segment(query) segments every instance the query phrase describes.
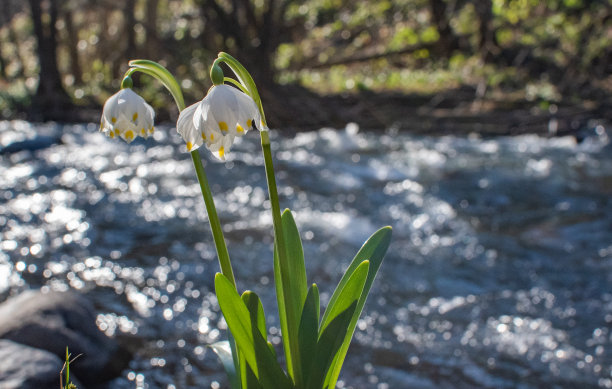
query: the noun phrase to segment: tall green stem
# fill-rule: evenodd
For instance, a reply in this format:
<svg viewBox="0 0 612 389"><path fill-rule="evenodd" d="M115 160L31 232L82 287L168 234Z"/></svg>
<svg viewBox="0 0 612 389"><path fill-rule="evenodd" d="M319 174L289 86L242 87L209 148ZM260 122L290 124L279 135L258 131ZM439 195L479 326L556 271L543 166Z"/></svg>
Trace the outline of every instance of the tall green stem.
<svg viewBox="0 0 612 389"><path fill-rule="evenodd" d="M227 277L236 289L236 284L232 268L228 251L214 203L213 198L198 150L193 150L191 154L192 159L205 204L222 274ZM146 60L134 60L129 62L130 68L126 73L121 87L131 87L131 75L137 71L150 75L162 83L171 93L180 112L185 108L184 100L181 88L176 80L168 70L161 65L155 62ZM240 389L240 371L237 348L235 341L230 331L228 329L228 338L231 349L236 375L230 384L232 389Z"/></svg>
<svg viewBox="0 0 612 389"><path fill-rule="evenodd" d="M291 336L291 334L297 334L299 323L299 315L301 307L296 306L292 301L290 293L292 283L291 282L289 267L290 266L286 251L285 239L282 224L279 200L274 172L269 136L269 132L266 130L260 132L261 136L261 142L264 159L265 168L272 212L273 224L275 240L275 248L278 255L281 280L284 292L283 297L287 319L287 325L289 329L289 334L283 334L284 341L286 346L285 351L289 351L290 357L286 359L291 361L288 367L292 370L291 375L296 383L302 382L300 363L299 345L297 336Z"/></svg>
<svg viewBox="0 0 612 389"><path fill-rule="evenodd" d="M191 154L206 208L213 237L222 273L230 280L236 288L236 284L230 260L228 251L223 234L220 222L217 214L212 195L207 179L198 150L193 150Z"/></svg>

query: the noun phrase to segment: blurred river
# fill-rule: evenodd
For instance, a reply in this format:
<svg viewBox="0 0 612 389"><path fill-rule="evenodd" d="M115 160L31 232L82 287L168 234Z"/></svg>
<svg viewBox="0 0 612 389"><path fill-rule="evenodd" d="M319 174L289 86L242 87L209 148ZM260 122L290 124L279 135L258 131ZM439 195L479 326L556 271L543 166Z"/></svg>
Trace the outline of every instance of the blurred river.
<svg viewBox="0 0 612 389"><path fill-rule="evenodd" d="M362 316L338 386L348 388L511 388L612 387L612 152L604 127L598 127L581 144L572 139L528 136L481 139L477 137L418 137L409 135L361 133L352 125L340 131L324 129L288 137L272 134L281 206L293 209L303 239L309 282L318 282L324 306L345 268L364 240L380 226L393 225L393 240ZM137 351L128 371L112 382L114 388L225 388L225 374L206 344L226 338L213 288L213 277L218 268L203 202L189 155L173 129L161 126L153 139L131 143L108 139L97 132L97 125L36 125L20 121L0 123L0 248L0 302L26 288L78 289L93 300L98 311L98 326ZM213 162L206 151L202 152L240 287L255 290L262 298L268 315L271 342L280 343L273 288L271 220L258 135L252 131L234 147L226 163Z"/></svg>

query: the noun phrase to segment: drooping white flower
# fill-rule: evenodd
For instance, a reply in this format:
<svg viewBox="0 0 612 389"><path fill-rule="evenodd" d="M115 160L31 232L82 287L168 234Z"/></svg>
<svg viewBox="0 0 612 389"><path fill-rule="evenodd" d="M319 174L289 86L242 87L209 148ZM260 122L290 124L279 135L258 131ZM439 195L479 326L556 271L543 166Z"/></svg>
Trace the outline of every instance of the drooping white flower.
<svg viewBox="0 0 612 389"><path fill-rule="evenodd" d="M129 143L139 136L146 138L154 132L154 110L145 100L129 88L124 88L109 98L104 104L100 127L100 131L104 132L108 136L112 138L117 136Z"/></svg>
<svg viewBox="0 0 612 389"><path fill-rule="evenodd" d="M235 138L242 136L256 123L260 124L261 120L258 108L253 99L238 89L227 85L215 85L204 99L184 109L179 116L177 123L177 130L185 140L189 151L196 149L204 144L218 159L225 160L225 156L230 150Z"/></svg>

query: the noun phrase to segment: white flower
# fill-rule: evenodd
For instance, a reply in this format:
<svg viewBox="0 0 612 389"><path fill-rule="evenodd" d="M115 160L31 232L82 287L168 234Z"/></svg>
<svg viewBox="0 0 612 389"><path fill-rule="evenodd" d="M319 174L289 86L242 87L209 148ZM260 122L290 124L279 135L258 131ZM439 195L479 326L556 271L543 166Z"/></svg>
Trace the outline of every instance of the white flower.
<svg viewBox="0 0 612 389"><path fill-rule="evenodd" d="M152 107L146 103L144 99L134 92L129 88L124 88L109 98L104 104L100 127L100 131L104 132L108 136L113 138L117 135L129 143L139 136L146 138L154 132L154 111Z"/></svg>
<svg viewBox="0 0 612 389"><path fill-rule="evenodd" d="M238 89L227 85L218 85L213 87L204 99L184 109L179 116L177 123L177 130L186 142L188 151L196 149L203 144L220 160L225 160L225 155L229 152L235 138L242 136L256 123L261 123L259 111L257 106L253 99Z"/></svg>

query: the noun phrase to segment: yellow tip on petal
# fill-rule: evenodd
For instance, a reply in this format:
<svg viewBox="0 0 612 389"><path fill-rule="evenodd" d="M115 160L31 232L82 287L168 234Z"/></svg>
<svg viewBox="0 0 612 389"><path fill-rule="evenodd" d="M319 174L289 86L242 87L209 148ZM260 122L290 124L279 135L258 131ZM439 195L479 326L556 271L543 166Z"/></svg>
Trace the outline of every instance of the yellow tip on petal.
<svg viewBox="0 0 612 389"><path fill-rule="evenodd" d="M144 127L143 129L142 127L141 132L142 136L146 136L147 133Z"/></svg>
<svg viewBox="0 0 612 389"><path fill-rule="evenodd" d="M238 133L242 133L244 132L244 128L240 125L238 123L236 129Z"/></svg>
<svg viewBox="0 0 612 389"><path fill-rule="evenodd" d="M114 138L115 136L116 135L112 132L109 132L108 135L110 138Z"/></svg>
<svg viewBox="0 0 612 389"><path fill-rule="evenodd" d="M103 123L101 121L99 131L102 131L104 127Z"/></svg>
<svg viewBox="0 0 612 389"><path fill-rule="evenodd" d="M191 150L193 146L193 143L191 142L187 142L186 146L188 151L192 151Z"/></svg>
<svg viewBox="0 0 612 389"><path fill-rule="evenodd" d="M222 158L223 158L225 153L224 151L224 147L222 145L218 151L219 153L219 157Z"/></svg>
<svg viewBox="0 0 612 389"><path fill-rule="evenodd" d="M151 127L149 131L151 134L154 133L155 128L153 127L155 126Z"/></svg>
<svg viewBox="0 0 612 389"><path fill-rule="evenodd" d="M117 120L114 116L113 118L112 116L111 121L113 124L116 123Z"/></svg>
<svg viewBox="0 0 612 389"><path fill-rule="evenodd" d="M206 134L203 132L201 132L201 136L204 141L206 141Z"/></svg>
<svg viewBox="0 0 612 389"><path fill-rule="evenodd" d="M210 138L211 141L214 141L214 133L211 133Z"/></svg>
<svg viewBox="0 0 612 389"><path fill-rule="evenodd" d="M228 131L228 126L226 122L222 121L218 122L219 127L221 131Z"/></svg>
<svg viewBox="0 0 612 389"><path fill-rule="evenodd" d="M249 128L249 130L252 126L252 120L250 119L248 120L247 121L247 128Z"/></svg>
<svg viewBox="0 0 612 389"><path fill-rule="evenodd" d="M125 139L129 142L131 142L134 138L134 132L131 130L129 130L125 132Z"/></svg>
<svg viewBox="0 0 612 389"><path fill-rule="evenodd" d="M138 117L138 113L134 113L132 119L132 121L136 122L134 121L136 121Z"/></svg>
<svg viewBox="0 0 612 389"><path fill-rule="evenodd" d="M121 132L122 131L118 128L116 128L114 129L115 135L119 135Z"/></svg>

